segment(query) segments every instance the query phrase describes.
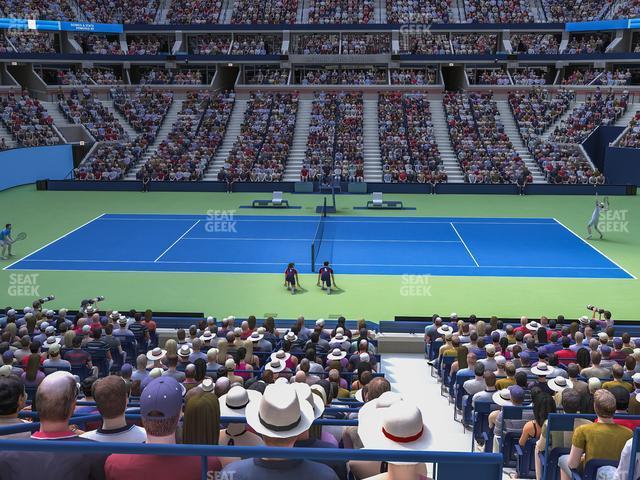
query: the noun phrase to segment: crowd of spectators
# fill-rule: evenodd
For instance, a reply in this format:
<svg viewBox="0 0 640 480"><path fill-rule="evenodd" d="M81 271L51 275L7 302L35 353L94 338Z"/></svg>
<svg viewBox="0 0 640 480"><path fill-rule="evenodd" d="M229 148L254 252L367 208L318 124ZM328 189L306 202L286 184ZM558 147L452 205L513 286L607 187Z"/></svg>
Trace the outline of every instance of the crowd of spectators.
<svg viewBox="0 0 640 480"><path fill-rule="evenodd" d="M157 55L163 53L169 53L169 41L165 36L155 35L140 35L136 36L131 36L127 37L128 55Z"/></svg>
<svg viewBox="0 0 640 480"><path fill-rule="evenodd" d="M615 18L636 18L640 13L640 2L637 0L627 0L621 1L615 3L615 10L612 17Z"/></svg>
<svg viewBox="0 0 640 480"><path fill-rule="evenodd" d="M267 2L259 0L235 0L233 4L234 8L231 20L231 24L292 24L296 22L296 18L298 7L299 0L276 0Z"/></svg>
<svg viewBox="0 0 640 480"><path fill-rule="evenodd" d="M568 43L565 49L560 53L565 54L580 54L603 53L611 40L611 35L608 33L591 33L587 34L574 34L570 35Z"/></svg>
<svg viewBox="0 0 640 480"><path fill-rule="evenodd" d="M418 69L406 68L404 69L392 69L390 73L391 81L391 85L428 85L435 84L437 76L436 70L432 69Z"/></svg>
<svg viewBox="0 0 640 480"><path fill-rule="evenodd" d="M529 2L525 0L496 0L489 2L482 0L464 0L464 10L467 21L474 23L530 23L536 21Z"/></svg>
<svg viewBox="0 0 640 480"><path fill-rule="evenodd" d="M386 0L386 6L387 22L393 24L420 24L443 23L451 23L452 19L451 12L451 0L431 0L427 1L423 0Z"/></svg>
<svg viewBox="0 0 640 480"><path fill-rule="evenodd" d="M39 72L44 80L49 84L61 85L91 85L95 84L102 85L111 85L123 82L122 80L112 69L95 67L93 68L80 68L76 70L71 70L57 69L53 71L47 68Z"/></svg>
<svg viewBox="0 0 640 480"><path fill-rule="evenodd" d="M543 88L536 88L526 91L509 92L508 101L521 137L525 145L540 136L552 126L570 107L575 98L575 93L569 90L561 89L555 93Z"/></svg>
<svg viewBox="0 0 640 480"><path fill-rule="evenodd" d="M308 23L313 24L368 24L374 22L375 2L372 0L309 0L308 5Z"/></svg>
<svg viewBox="0 0 640 480"><path fill-rule="evenodd" d="M542 0L542 4L548 22L576 22L597 20L603 18L606 11L612 3L612 0L580 0L574 3L568 3L561 0Z"/></svg>
<svg viewBox="0 0 640 480"><path fill-rule="evenodd" d="M562 80L562 85L587 85L591 83L603 70L599 69L594 69L590 67L573 67L575 68L565 70L564 78Z"/></svg>
<svg viewBox="0 0 640 480"><path fill-rule="evenodd" d="M0 4L0 15L4 18L34 19L67 21L76 19L76 15L72 10L66 0L55 0L51 1L37 0L3 0Z"/></svg>
<svg viewBox="0 0 640 480"><path fill-rule="evenodd" d="M454 53L458 54L473 55L487 55L496 53L497 45L497 35L493 34L451 34L451 43L453 47Z"/></svg>
<svg viewBox="0 0 640 480"><path fill-rule="evenodd" d="M279 55L282 42L281 36L277 35L258 35L236 34L234 38L231 49L231 54L236 55Z"/></svg>
<svg viewBox="0 0 640 480"><path fill-rule="evenodd" d="M540 54L558 54L561 39L561 35L546 33L512 33L510 37L511 48L514 53L522 53L539 55Z"/></svg>
<svg viewBox="0 0 640 480"><path fill-rule="evenodd" d="M298 93L274 93L252 92L244 117L240 132L233 145L228 157L218 174L218 180L231 184L236 181L247 182L281 181L285 170L285 166L292 142L298 106Z"/></svg>
<svg viewBox="0 0 640 480"><path fill-rule="evenodd" d="M545 85L547 82L547 73L546 68L525 67L513 69L510 73L511 77L515 85Z"/></svg>
<svg viewBox="0 0 640 480"><path fill-rule="evenodd" d="M231 36L223 34L202 34L189 37L189 52L196 55L223 55L228 53L231 43Z"/></svg>
<svg viewBox="0 0 640 480"><path fill-rule="evenodd" d="M195 181L202 180L203 176L214 157L223 139L228 121L234 105L235 94L228 92L221 92L213 95L208 92L187 93L187 98L183 103L182 109L167 138L162 141L154 155L142 167L136 174L139 179L146 177L153 181Z"/></svg>
<svg viewBox="0 0 640 480"><path fill-rule="evenodd" d="M633 148L640 148L640 111L638 111L633 118L629 121L628 129L620 140L618 146L622 147Z"/></svg>
<svg viewBox="0 0 640 480"><path fill-rule="evenodd" d="M87 18L88 21L94 23L114 23L137 24L146 24L154 22L160 4L159 0L111 0L107 1L103 0L98 1L94 0L77 0L78 5Z"/></svg>
<svg viewBox="0 0 640 480"><path fill-rule="evenodd" d="M406 94L392 92L380 94L378 102L378 116L380 149L383 165L383 182L388 183L436 183L445 182L447 178L433 132L433 125L429 108L429 102L426 94L414 93Z"/></svg>
<svg viewBox="0 0 640 480"><path fill-rule="evenodd" d="M583 154L577 145L554 142L545 142L541 140L537 140L532 142L529 147L533 157L537 162L544 174L547 181L553 184L587 184L596 185L605 183L605 178L603 174L593 167L591 163Z"/></svg>
<svg viewBox="0 0 640 480"><path fill-rule="evenodd" d="M447 34L415 33L404 33L399 36L400 54L436 55L452 54L451 45Z"/></svg>
<svg viewBox="0 0 640 480"><path fill-rule="evenodd" d="M299 34L294 37L293 48L292 53L308 55L337 55L340 50L340 35L332 33L316 33L312 34Z"/></svg>
<svg viewBox="0 0 640 480"><path fill-rule="evenodd" d="M93 95L86 86L81 92L74 88L68 95L59 94L58 103L59 107L62 112L72 123L83 125L97 141L115 141L123 139L125 135L124 129L114 114L105 107L100 100Z"/></svg>
<svg viewBox="0 0 640 480"><path fill-rule="evenodd" d="M443 100L451 143L464 174L465 182L472 183L514 183L524 178L531 182L531 176L519 154L514 148L501 122L497 107L491 93L445 93Z"/></svg>
<svg viewBox="0 0 640 480"><path fill-rule="evenodd" d="M3 426L26 426L19 413L37 408L40 425L4 439L46 439L71 445L79 441L158 445L224 445L234 447L320 448L335 451L339 448L375 448L373 441L383 437L382 424L391 431L408 426L413 437L425 437L409 446L399 441L384 447L389 450L424 450L431 436L420 408L391 391L391 384L379 371L375 333L369 331L363 319L352 332L342 316L331 329L320 319L310 326L301 316L291 329L277 329L272 316L259 325L254 315L241 322L230 316L219 321L210 316L185 329L177 329L167 341L159 342L158 321L151 311L122 313L110 310L101 315L88 308L74 316L63 309L57 312L29 307L18 315L12 308L3 316L0 385L3 395ZM88 452L67 447L66 452L1 452L0 461L3 471L25 479L46 462L48 478L134 478L138 472L164 471L165 479L177 474L186 478L198 478L203 462L197 457L132 455ZM210 457L206 462L207 476L240 478L298 478L302 475L315 480L346 480L349 469L363 479L380 467L380 462L310 461L305 459L281 462L270 459L243 459ZM344 409L353 398L370 404L358 414L361 425L380 424L373 439L360 428L311 425L318 418L349 419L353 410L332 413L325 408ZM89 413L102 417L95 424L73 425L74 416ZM142 422L130 423L128 402L138 403ZM424 466L399 467L390 463L389 470L425 472ZM239 421L221 425L221 417L237 417ZM381 416L383 406L392 409Z"/></svg>
<svg viewBox="0 0 640 480"><path fill-rule="evenodd" d="M287 85L290 73L290 69L281 69L276 67L266 66L264 67L259 67L249 68L245 67L244 76L244 83L258 85Z"/></svg>
<svg viewBox="0 0 640 480"><path fill-rule="evenodd" d="M115 108L123 115L138 134L144 136L148 143L152 143L155 138L162 123L173 101L173 92L155 90L149 87L137 87L134 91L128 92L121 88L112 88L111 93Z"/></svg>
<svg viewBox="0 0 640 480"><path fill-rule="evenodd" d="M143 85L174 84L172 85L199 85L203 83L202 71L198 70L187 69L185 70L169 70L161 68L152 68L142 74L139 83Z"/></svg>
<svg viewBox="0 0 640 480"><path fill-rule="evenodd" d="M121 180L131 167L139 161L147 146L143 138L137 138L131 141L119 142L114 142L99 144L81 164L74 170L74 179L82 181L110 181Z"/></svg>
<svg viewBox="0 0 640 480"><path fill-rule="evenodd" d="M391 38L390 34L378 34L356 33L343 33L341 41L341 50L342 54L349 55L378 54L388 54L391 50Z"/></svg>
<svg viewBox="0 0 640 480"><path fill-rule="evenodd" d="M0 105L2 122L11 133L19 146L23 147L46 146L56 145L60 142L60 138L53 129L53 118L42 105L39 100L32 98L26 90L19 94L11 91L5 96L1 97Z"/></svg>
<svg viewBox="0 0 640 480"><path fill-rule="evenodd" d="M382 85L388 83L388 75L386 69L378 68L361 69L341 68L319 68L315 69L311 68L307 68L297 72L297 79L299 84L306 85Z"/></svg>
<svg viewBox="0 0 640 480"><path fill-rule="evenodd" d="M90 35L82 36L79 40L83 52L87 54L114 55L121 55L125 54L121 47L120 40L116 37L111 39L107 36L103 35L95 35Z"/></svg>
<svg viewBox="0 0 640 480"><path fill-rule="evenodd" d="M600 76L595 79L594 84L597 85L614 86L627 85L631 83L632 75L629 69L624 69L616 68L613 70L607 70L603 72Z"/></svg>
<svg viewBox="0 0 640 480"><path fill-rule="evenodd" d="M186 0L188 1L174 2L171 3L171 8L168 10L166 22L170 24L213 24L218 23L223 2L220 0Z"/></svg>
<svg viewBox="0 0 640 480"><path fill-rule="evenodd" d="M511 85L511 80L506 70L502 68L482 69L471 68L467 69L467 77L470 85Z"/></svg>
<svg viewBox="0 0 640 480"><path fill-rule="evenodd" d="M13 45L18 53L55 53L58 51L57 42L57 37L55 34L26 30L12 30L7 33L7 37Z"/></svg>
<svg viewBox="0 0 640 480"><path fill-rule="evenodd" d="M610 91L603 93L598 86L595 92L587 97L584 103L579 103L562 123L556 126L550 138L553 141L564 143L580 143L596 128L600 125L608 125L614 123L626 111L628 103L629 96L628 92L623 92L620 96Z"/></svg>
<svg viewBox="0 0 640 480"><path fill-rule="evenodd" d="M343 92L337 93L315 92L312 106L311 117L304 164L300 173L301 181L319 181L324 184L331 184L335 181L364 182L363 129L363 101L361 92Z"/></svg>

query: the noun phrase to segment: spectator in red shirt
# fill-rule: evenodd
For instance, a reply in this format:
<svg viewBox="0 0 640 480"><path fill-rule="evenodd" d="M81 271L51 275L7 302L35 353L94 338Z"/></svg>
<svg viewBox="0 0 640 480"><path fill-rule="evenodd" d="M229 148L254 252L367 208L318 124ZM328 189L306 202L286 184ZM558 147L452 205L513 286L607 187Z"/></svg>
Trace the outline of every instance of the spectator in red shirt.
<svg viewBox="0 0 640 480"><path fill-rule="evenodd" d="M571 342L568 337L563 337L562 342L562 349L554 353L562 363L567 364L563 360L576 359L576 353L570 349Z"/></svg>
<svg viewBox="0 0 640 480"><path fill-rule="evenodd" d="M183 389L174 378L163 376L153 380L145 387L140 402L142 422L146 432L148 444L176 444L176 431L180 417L183 401ZM105 467L105 475L107 479L118 480L124 478L152 478L156 480L175 480L178 471L180 478L199 478L201 474L200 457L123 454L113 454L107 460ZM221 465L218 459L214 457L208 457L208 471L215 472L221 470Z"/></svg>

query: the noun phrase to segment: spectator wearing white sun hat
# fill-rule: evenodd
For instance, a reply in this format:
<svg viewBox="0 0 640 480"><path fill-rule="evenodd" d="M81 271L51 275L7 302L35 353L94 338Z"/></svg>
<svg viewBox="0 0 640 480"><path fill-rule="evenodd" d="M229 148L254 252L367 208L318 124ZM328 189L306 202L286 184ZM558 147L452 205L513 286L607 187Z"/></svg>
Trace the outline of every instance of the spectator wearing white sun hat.
<svg viewBox="0 0 640 480"><path fill-rule="evenodd" d="M246 407L251 403L259 402L262 396L257 390L248 390L240 386L235 385L224 395L219 398L221 417L245 417L246 411ZM260 436L248 430L246 422L234 423L228 423L227 429L220 430L219 445L236 446L263 446L264 443ZM223 457L220 460L223 466L239 460L241 458Z"/></svg>
<svg viewBox="0 0 640 480"><path fill-rule="evenodd" d="M365 449L371 449L391 451L424 451L430 449L432 438L421 409L410 401L398 400L382 411L375 409L367 409L359 414L359 425L358 432L363 443ZM416 478L421 475L426 475L426 468L424 463L416 462L403 462L389 461L387 472L369 477L369 480L384 480L398 478Z"/></svg>
<svg viewBox="0 0 640 480"><path fill-rule="evenodd" d="M311 426L314 420L313 408L309 402L301 400L295 388L291 385L277 383L266 387L264 394L259 402L249 404L246 409L246 418L249 425L256 433L262 436L266 446L273 447L291 448L299 436L307 431ZM228 473L233 475L234 480L282 480L312 478L316 480L337 480L338 478L334 471L326 465L306 460L277 460L261 458L251 458L229 464L223 469L223 473Z"/></svg>

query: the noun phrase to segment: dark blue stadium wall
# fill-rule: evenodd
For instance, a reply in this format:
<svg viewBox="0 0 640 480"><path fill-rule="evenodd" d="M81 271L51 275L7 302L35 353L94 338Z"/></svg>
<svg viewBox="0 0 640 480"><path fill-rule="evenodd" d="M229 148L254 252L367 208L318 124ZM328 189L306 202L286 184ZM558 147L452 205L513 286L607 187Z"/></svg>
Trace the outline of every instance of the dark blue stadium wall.
<svg viewBox="0 0 640 480"><path fill-rule="evenodd" d="M612 142L621 134L625 127L601 126L592 132L592 133L582 144L588 154L597 168L604 173L608 178L608 173L606 172L605 157L606 149L611 141ZM609 178L608 183L614 183Z"/></svg>
<svg viewBox="0 0 640 480"><path fill-rule="evenodd" d="M0 152L0 191L16 186L33 183L37 180L44 179L61 180L68 176L73 169L72 145L59 145L59 146L25 148L18 148Z"/></svg>
<svg viewBox="0 0 640 480"><path fill-rule="evenodd" d="M612 183L633 185L640 186L640 149L636 149L613 147L606 147L605 160L605 173L607 180Z"/></svg>

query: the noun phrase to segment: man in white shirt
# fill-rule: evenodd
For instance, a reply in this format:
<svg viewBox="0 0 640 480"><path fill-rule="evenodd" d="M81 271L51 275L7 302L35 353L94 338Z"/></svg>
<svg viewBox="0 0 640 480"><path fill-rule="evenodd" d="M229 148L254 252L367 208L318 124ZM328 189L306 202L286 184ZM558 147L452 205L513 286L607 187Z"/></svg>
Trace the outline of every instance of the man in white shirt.
<svg viewBox="0 0 640 480"><path fill-rule="evenodd" d="M128 399L126 383L121 377L113 375L100 379L93 384L93 394L97 407L103 418L102 428L81 434L82 438L103 442L145 443L147 439L145 429L136 425L128 425L125 416Z"/></svg>

